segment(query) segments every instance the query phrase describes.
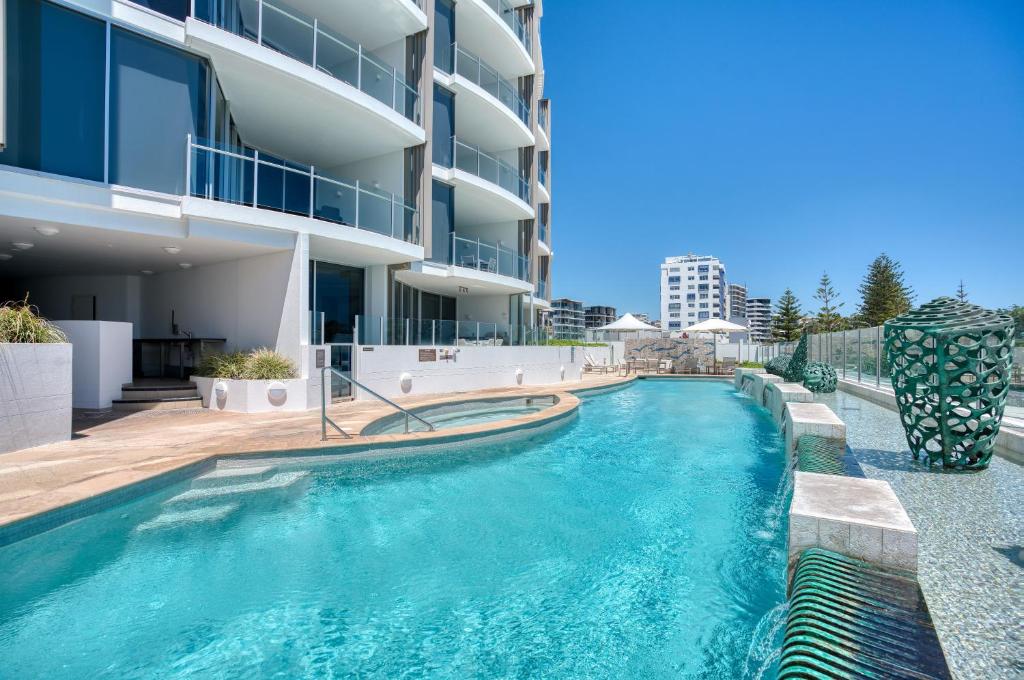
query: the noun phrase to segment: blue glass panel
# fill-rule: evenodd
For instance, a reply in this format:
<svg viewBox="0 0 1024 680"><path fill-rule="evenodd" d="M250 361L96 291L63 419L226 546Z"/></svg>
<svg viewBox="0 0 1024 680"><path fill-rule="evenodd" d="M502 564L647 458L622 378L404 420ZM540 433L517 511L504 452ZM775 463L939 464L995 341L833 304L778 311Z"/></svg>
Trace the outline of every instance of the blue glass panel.
<svg viewBox="0 0 1024 680"><path fill-rule="evenodd" d="M111 35L110 148L110 182L179 195L185 192L184 181L187 136L190 132L195 137L207 137L208 69L200 58L116 28Z"/></svg>
<svg viewBox="0 0 1024 680"><path fill-rule="evenodd" d="M434 90L433 127L432 150L433 162L446 167L453 167L453 157L452 139L455 133L455 107L454 96L450 91L435 85Z"/></svg>
<svg viewBox="0 0 1024 680"><path fill-rule="evenodd" d="M105 28L103 23L75 12L36 0L8 0L6 23L7 148L0 155L0 163L35 170L99 181L103 180L103 137L105 61Z"/></svg>

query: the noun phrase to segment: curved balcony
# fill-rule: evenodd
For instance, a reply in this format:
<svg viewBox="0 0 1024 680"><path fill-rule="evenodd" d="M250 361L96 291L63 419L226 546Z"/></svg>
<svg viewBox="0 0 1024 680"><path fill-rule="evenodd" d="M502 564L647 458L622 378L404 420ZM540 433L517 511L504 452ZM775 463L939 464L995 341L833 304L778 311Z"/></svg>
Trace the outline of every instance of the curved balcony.
<svg viewBox="0 0 1024 680"><path fill-rule="evenodd" d="M530 183L509 163L482 151L477 147L452 138L455 164L451 169L434 164L432 173L439 179L457 187L456 215L460 223L476 224L533 218L535 214L530 204Z"/></svg>
<svg viewBox="0 0 1024 680"><path fill-rule="evenodd" d="M516 83L502 78L498 71L474 54L455 43L452 47L454 58L454 71L451 75L449 85L459 95L457 123L459 133L473 139L485 139L496 148L513 148L534 145L535 141L530 126L531 111L529 105L519 93Z"/></svg>
<svg viewBox="0 0 1024 680"><path fill-rule="evenodd" d="M460 0L456 5L456 23L458 40L468 49L479 55L502 73L518 76L533 73L535 69L532 57L532 35L507 0Z"/></svg>
<svg viewBox="0 0 1024 680"><path fill-rule="evenodd" d="M314 167L286 160L249 147L238 147L189 137L187 163L188 197L243 207L256 212L239 213L234 220L250 225L285 228L298 224L300 228L321 236L350 240L361 255L373 261L401 262L411 259L408 255L422 254L418 210L395 195L362 186L358 180L346 180L323 173ZM233 213L207 207L192 209L196 215L211 219L224 219ZM321 226L306 230L307 223L295 223L293 218L303 218ZM271 213L291 216L291 220L275 217ZM417 247L410 249L404 243Z"/></svg>
<svg viewBox="0 0 1024 680"><path fill-rule="evenodd" d="M421 103L418 93L395 67L389 66L320 21L280 2L264 0L196 0L194 15L186 21L186 43L210 57L236 123L254 143L270 148L289 149L289 153L322 163L344 161L375 156L425 142L426 134L420 125ZM296 126L317 132L313 134L295 135Z"/></svg>

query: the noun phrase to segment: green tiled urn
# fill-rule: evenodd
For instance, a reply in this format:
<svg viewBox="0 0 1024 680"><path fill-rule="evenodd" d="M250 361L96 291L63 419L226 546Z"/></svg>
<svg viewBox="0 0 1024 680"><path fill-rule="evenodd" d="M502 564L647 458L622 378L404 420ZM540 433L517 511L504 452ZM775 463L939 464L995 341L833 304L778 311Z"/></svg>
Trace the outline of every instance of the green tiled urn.
<svg viewBox="0 0 1024 680"><path fill-rule="evenodd" d="M891 380L908 443L914 456L935 463L941 461L944 467L977 471L987 467L999 429L1009 388L1014 323L1010 317L945 297L941 297L885 323L884 335Z"/></svg>

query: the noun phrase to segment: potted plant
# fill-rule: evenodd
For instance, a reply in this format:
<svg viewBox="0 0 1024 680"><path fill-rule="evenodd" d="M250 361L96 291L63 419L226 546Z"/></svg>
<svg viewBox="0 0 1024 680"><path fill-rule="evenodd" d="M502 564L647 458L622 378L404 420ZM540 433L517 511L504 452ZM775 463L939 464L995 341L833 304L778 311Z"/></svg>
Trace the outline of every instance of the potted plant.
<svg viewBox="0 0 1024 680"><path fill-rule="evenodd" d="M212 353L205 355L196 368L191 378L196 385L205 407L216 410L243 412L254 412L284 410L305 410L307 406L306 381L297 377L296 367L290 359L270 349L260 348L248 352Z"/></svg>

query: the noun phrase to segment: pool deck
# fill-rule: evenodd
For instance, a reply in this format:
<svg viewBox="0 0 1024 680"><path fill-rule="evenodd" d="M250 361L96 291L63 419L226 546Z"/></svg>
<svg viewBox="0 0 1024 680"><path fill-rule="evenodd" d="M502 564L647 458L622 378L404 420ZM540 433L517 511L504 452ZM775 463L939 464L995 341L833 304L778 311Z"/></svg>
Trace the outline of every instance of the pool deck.
<svg viewBox="0 0 1024 680"><path fill-rule="evenodd" d="M428 432L393 435L357 436L364 426L395 411L379 401L352 401L329 406L328 413L346 432L354 435L350 440L329 429L327 442L320 441L320 409L304 412L283 412L252 414L217 412L204 409L147 411L94 418L78 417L73 424L74 435L71 441L0 454L0 528L5 526L217 458L265 452L330 449L400 442L421 443L454 437L480 435L510 427L522 427L554 420L574 410L579 402L571 393L624 384L637 378L586 374L581 382L399 398L394 401L409 408L475 399L557 395L560 401L553 408L511 419Z"/></svg>

